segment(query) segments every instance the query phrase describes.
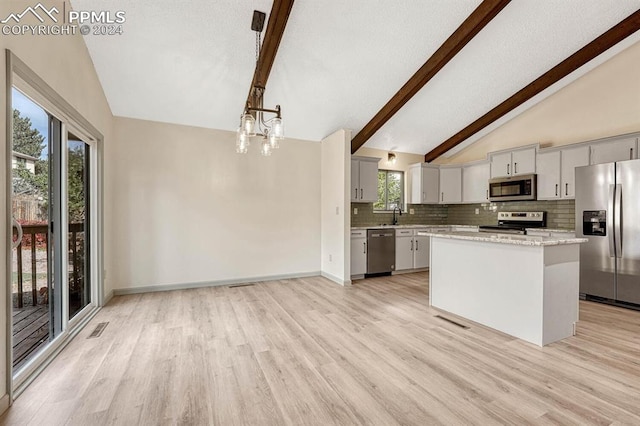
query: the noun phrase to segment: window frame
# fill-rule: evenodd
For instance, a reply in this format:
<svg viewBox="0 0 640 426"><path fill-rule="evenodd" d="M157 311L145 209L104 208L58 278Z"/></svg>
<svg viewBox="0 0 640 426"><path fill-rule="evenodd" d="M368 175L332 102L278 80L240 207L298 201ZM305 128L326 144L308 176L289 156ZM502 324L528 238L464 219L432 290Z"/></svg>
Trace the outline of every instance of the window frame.
<svg viewBox="0 0 640 426"><path fill-rule="evenodd" d="M373 203L373 213L389 213L393 212L393 209L389 209L388 191L388 187L389 179L388 180L389 173L396 173L400 174L400 186L401 190L400 199L400 210L404 212L405 202L405 172L401 170L379 169L378 173L384 172L385 174L384 209L376 209L375 206L379 200ZM377 193L377 187L376 190Z"/></svg>

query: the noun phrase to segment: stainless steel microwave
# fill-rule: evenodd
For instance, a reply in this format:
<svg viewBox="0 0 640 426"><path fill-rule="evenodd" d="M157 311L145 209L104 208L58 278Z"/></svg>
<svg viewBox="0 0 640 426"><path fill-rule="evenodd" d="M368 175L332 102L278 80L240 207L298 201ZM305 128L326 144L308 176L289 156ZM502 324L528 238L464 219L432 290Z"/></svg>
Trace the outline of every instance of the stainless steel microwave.
<svg viewBox="0 0 640 426"><path fill-rule="evenodd" d="M536 184L537 182L537 178L535 174L525 175L495 178L489 180L489 201L513 201L536 200L537 192Z"/></svg>

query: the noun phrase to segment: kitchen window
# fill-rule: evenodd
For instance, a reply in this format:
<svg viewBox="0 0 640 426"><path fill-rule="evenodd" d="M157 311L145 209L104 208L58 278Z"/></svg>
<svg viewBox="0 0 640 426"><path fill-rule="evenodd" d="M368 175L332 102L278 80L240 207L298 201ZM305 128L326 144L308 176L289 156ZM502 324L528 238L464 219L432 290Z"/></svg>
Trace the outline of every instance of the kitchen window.
<svg viewBox="0 0 640 426"><path fill-rule="evenodd" d="M402 208L404 197L404 172L388 170L378 170L378 199L376 203L374 203L374 211L392 211L395 207Z"/></svg>

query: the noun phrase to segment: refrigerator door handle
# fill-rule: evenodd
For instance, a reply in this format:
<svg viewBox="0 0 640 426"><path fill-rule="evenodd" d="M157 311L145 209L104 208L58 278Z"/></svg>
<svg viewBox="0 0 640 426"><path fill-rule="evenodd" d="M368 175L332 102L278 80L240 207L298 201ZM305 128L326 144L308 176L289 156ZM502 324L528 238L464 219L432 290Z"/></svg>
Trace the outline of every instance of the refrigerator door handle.
<svg viewBox="0 0 640 426"><path fill-rule="evenodd" d="M614 206L615 218L615 232L614 236L615 242L616 256L620 258L622 257L622 195L622 185L617 183L615 190Z"/></svg>
<svg viewBox="0 0 640 426"><path fill-rule="evenodd" d="M612 184L609 187L609 193L607 211L607 215L610 216L606 218L606 222L609 246L609 257L614 257L616 256L615 252L614 221L615 214L614 216L614 202L616 189L616 185Z"/></svg>

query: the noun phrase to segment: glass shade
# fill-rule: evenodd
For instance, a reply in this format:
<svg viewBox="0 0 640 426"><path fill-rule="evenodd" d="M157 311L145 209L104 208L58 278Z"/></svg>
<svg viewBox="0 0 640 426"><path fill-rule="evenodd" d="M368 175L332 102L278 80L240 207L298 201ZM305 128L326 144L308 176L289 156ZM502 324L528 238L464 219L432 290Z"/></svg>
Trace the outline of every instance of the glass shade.
<svg viewBox="0 0 640 426"><path fill-rule="evenodd" d="M275 136L273 133L270 133L268 137L268 139L271 149L278 149L279 147L279 141Z"/></svg>
<svg viewBox="0 0 640 426"><path fill-rule="evenodd" d="M246 135L250 137L256 135L255 130L255 118L249 113L247 112L242 115L240 127L241 127Z"/></svg>
<svg viewBox="0 0 640 426"><path fill-rule="evenodd" d="M248 148L250 144L248 136L246 134L242 128L238 128L237 132L236 145L236 152L239 153L244 154L248 152Z"/></svg>
<svg viewBox="0 0 640 426"><path fill-rule="evenodd" d="M274 136L275 138L280 140L284 138L284 131L283 122L281 118L275 117L271 122L271 130L270 135Z"/></svg>
<svg viewBox="0 0 640 426"><path fill-rule="evenodd" d="M264 156L270 156L272 152L271 146L267 138L264 138L262 142L261 150L261 154Z"/></svg>

